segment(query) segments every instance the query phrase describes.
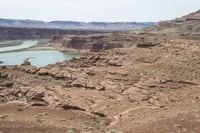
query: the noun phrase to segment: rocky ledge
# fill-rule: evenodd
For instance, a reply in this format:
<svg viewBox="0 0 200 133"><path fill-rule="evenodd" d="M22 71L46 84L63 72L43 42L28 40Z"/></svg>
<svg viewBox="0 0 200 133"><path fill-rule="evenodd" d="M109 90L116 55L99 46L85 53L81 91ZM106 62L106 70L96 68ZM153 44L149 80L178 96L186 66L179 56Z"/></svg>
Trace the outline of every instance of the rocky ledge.
<svg viewBox="0 0 200 133"><path fill-rule="evenodd" d="M160 34L159 37L155 34L149 33L141 33L137 34L133 33L108 33L106 34L96 34L90 35L70 36L54 36L49 42L52 44L50 45L55 45L55 44L59 45L61 50L66 51L72 51L91 52L101 52L109 49L126 47L130 47L134 46L139 47L152 47L159 44L159 43L164 41L166 38L170 38L165 34Z"/></svg>

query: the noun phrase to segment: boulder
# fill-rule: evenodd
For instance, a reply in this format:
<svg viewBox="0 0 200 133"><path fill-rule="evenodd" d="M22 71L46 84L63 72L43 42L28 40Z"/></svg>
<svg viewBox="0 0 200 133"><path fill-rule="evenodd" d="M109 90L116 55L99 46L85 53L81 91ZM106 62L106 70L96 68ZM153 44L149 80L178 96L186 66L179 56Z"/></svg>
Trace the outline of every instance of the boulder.
<svg viewBox="0 0 200 133"><path fill-rule="evenodd" d="M8 75L10 74L6 73L0 73L0 78L8 78Z"/></svg>
<svg viewBox="0 0 200 133"><path fill-rule="evenodd" d="M25 59L23 63L20 65L27 66L31 65L31 62L27 59Z"/></svg>
<svg viewBox="0 0 200 133"><path fill-rule="evenodd" d="M42 88L37 88L33 89L27 92L26 95L28 102L30 102L32 106L47 106L48 105L47 101L44 100L45 96L45 90Z"/></svg>
<svg viewBox="0 0 200 133"><path fill-rule="evenodd" d="M37 72L39 75L49 75L49 70L44 68L43 68L41 69Z"/></svg>

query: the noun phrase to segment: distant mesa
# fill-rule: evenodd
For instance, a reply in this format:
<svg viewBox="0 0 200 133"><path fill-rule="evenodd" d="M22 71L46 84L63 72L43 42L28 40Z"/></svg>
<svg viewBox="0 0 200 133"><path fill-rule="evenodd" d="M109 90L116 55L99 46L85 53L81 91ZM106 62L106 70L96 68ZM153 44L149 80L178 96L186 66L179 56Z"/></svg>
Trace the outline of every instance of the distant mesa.
<svg viewBox="0 0 200 133"><path fill-rule="evenodd" d="M158 23L150 22L86 22L66 21L55 21L49 22L37 21L29 20L9 19L1 19L0 17L0 40L24 39L43 39L47 38L48 39L52 37L52 36L75 35L79 35L98 34L107 33L119 31L129 31L141 29L149 27L153 25L156 25Z"/></svg>
<svg viewBox="0 0 200 133"><path fill-rule="evenodd" d="M0 61L0 64L5 63L2 61Z"/></svg>
<svg viewBox="0 0 200 133"><path fill-rule="evenodd" d="M144 28L149 27L156 24L157 23L151 22L87 22L69 21L55 21L47 22L31 20L10 19L6 19L0 18L0 27L11 27L30 28L45 28L56 29L54 28L61 29L77 29L96 30L115 30L119 31L128 30L135 30Z"/></svg>

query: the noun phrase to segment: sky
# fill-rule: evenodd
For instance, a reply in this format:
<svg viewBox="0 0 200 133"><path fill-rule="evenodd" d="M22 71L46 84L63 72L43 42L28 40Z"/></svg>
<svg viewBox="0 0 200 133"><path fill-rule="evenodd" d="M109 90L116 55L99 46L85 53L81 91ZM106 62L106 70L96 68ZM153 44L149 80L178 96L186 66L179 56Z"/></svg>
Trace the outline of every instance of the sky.
<svg viewBox="0 0 200 133"><path fill-rule="evenodd" d="M200 9L200 0L0 0L0 18L21 19L27 19L49 21L55 20L72 21L80 21L89 22L93 21L108 22L145 22L149 21L154 22L173 19L187 14L196 11Z"/></svg>

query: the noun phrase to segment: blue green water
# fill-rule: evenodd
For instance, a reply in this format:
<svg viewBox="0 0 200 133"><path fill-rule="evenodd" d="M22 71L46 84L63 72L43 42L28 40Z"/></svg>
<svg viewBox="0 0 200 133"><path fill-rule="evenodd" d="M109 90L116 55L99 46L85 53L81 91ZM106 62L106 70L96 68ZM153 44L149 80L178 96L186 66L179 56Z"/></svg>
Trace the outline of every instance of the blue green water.
<svg viewBox="0 0 200 133"><path fill-rule="evenodd" d="M13 46L0 48L0 61L4 61L3 62L1 65L19 65L23 63L25 59L29 58L29 60L33 66L41 67L45 66L49 64L52 64L66 60L69 60L73 58L79 58L80 56L80 54L78 53L62 52L55 50L48 50L30 51L24 51L26 50L21 51L5 52L7 51L14 50L18 50L26 48L31 47L36 44L37 41L23 41L25 42L21 45L17 46ZM1 53L2 52L4 53Z"/></svg>
<svg viewBox="0 0 200 133"><path fill-rule="evenodd" d="M53 64L57 62L60 62L66 60L72 59L73 57L77 58L80 57L80 54L71 53L56 51L52 50L50 51L27 51L19 52L1 53L0 56L0 60L4 62L0 65L18 65L22 64L25 59L30 58L29 61L30 61L32 65L39 67L45 66L49 64Z"/></svg>

